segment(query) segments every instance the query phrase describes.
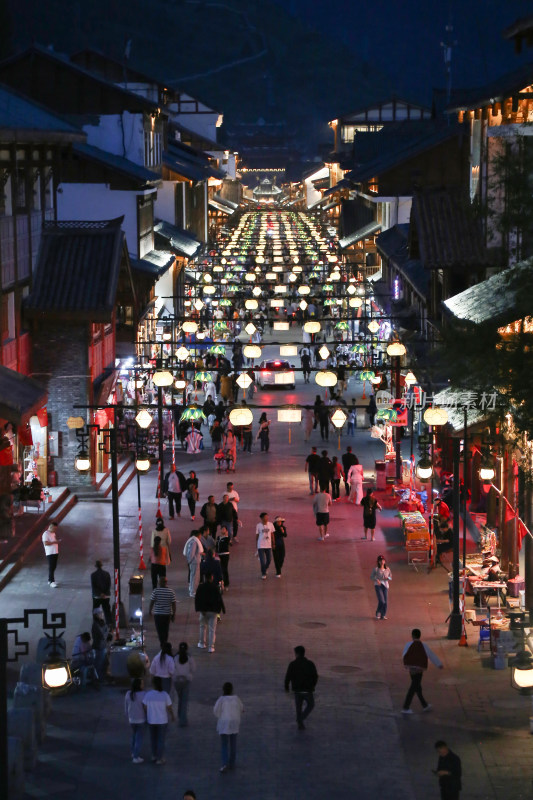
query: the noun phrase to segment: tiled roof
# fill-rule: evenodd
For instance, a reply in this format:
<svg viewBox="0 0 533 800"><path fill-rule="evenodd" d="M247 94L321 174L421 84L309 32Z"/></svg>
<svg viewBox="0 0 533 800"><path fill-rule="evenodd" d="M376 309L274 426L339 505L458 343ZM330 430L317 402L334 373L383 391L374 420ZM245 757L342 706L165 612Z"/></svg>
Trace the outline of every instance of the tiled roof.
<svg viewBox="0 0 533 800"><path fill-rule="evenodd" d="M154 186L161 182L161 176L158 174L146 168L120 156L108 152L94 146L83 143L76 143L73 147L74 152L80 156L99 163L116 172L133 180L139 182L140 187L149 186Z"/></svg>
<svg viewBox="0 0 533 800"><path fill-rule="evenodd" d="M219 194L215 194L213 198L216 201L224 205L231 209L236 210L239 208L239 204L224 197Z"/></svg>
<svg viewBox="0 0 533 800"><path fill-rule="evenodd" d="M329 188L324 192L323 197L327 197L339 191L343 190L347 190L355 188L351 180L344 178L339 181L333 186Z"/></svg>
<svg viewBox="0 0 533 800"><path fill-rule="evenodd" d="M84 141L86 136L83 131L70 124L64 119L40 105L21 96L14 91L4 86L0 86L0 139L3 140L6 134L10 140L21 141Z"/></svg>
<svg viewBox="0 0 533 800"><path fill-rule="evenodd" d="M4 366L0 366L0 417L14 424L20 424L23 417L28 417L31 412L35 413L46 404L47 396L46 390L36 381Z"/></svg>
<svg viewBox="0 0 533 800"><path fill-rule="evenodd" d="M466 196L451 190L430 190L413 194L411 224L415 229L410 232L416 236L410 240L418 243L419 253L414 252L411 244L411 256L419 256L426 269L465 268L477 268L487 264L488 259L479 222L474 218L469 200Z"/></svg>
<svg viewBox="0 0 533 800"><path fill-rule="evenodd" d="M480 324L491 320L502 325L507 324L521 318L531 312L531 287L533 283L533 260L531 259L494 275L487 279L444 301L443 306L446 311L457 319Z"/></svg>
<svg viewBox="0 0 533 800"><path fill-rule="evenodd" d="M353 232L347 236L340 239L339 242L339 248L344 249L375 233L381 229L381 223L375 222L371 222L358 230Z"/></svg>
<svg viewBox="0 0 533 800"><path fill-rule="evenodd" d="M446 409L448 416L448 423L454 433L458 433L464 430L464 392L450 388L446 388L433 396L434 406L443 407ZM467 429L471 429L474 426L483 422L489 415L487 411L477 407L467 407Z"/></svg>
<svg viewBox="0 0 533 800"><path fill-rule="evenodd" d="M401 224L394 226L378 235L376 239L376 243L378 250L383 257L391 261L394 266L403 277L421 297L426 298L428 294L430 279L429 273L418 259L409 259L408 240L409 224Z"/></svg>
<svg viewBox="0 0 533 800"><path fill-rule="evenodd" d="M121 227L123 217L114 220L95 222L70 222L44 223L36 270L31 291L24 304L27 314L34 317L50 315L57 319L72 319L95 322L110 321L115 303L124 239Z"/></svg>
<svg viewBox="0 0 533 800"><path fill-rule="evenodd" d="M222 213L226 214L230 216L235 213L235 209L231 208L228 206L220 202L213 198L209 199L209 206L214 209Z"/></svg>
<svg viewBox="0 0 533 800"><path fill-rule="evenodd" d="M227 177L226 173L212 166L207 156L203 153L183 144L174 143L169 145L168 149L163 153L163 163L172 170L178 174L191 180L200 181L205 180L211 177L221 180Z"/></svg>
<svg viewBox="0 0 533 800"><path fill-rule="evenodd" d="M193 257L197 253L201 246L201 242L196 239L192 234L164 221L158 221L154 227L154 232L167 242L167 245L178 252L182 256L189 258Z"/></svg>
<svg viewBox="0 0 533 800"><path fill-rule="evenodd" d="M533 83L533 63L529 63L503 75L482 87L452 93L452 100L446 111L453 112L464 110L481 108L499 101L519 92Z"/></svg>
<svg viewBox="0 0 533 800"><path fill-rule="evenodd" d="M366 134L357 149L357 136L354 157L358 165L344 177L351 181L359 183L380 175L409 160L447 140L464 134L462 126L439 124L429 120L425 122L402 123L376 133Z"/></svg>

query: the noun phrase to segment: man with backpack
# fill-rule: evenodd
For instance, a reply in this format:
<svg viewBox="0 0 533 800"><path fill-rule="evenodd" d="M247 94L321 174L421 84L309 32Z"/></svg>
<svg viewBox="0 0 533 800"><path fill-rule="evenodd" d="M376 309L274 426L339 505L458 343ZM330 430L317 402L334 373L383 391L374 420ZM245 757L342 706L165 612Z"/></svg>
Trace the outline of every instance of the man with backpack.
<svg viewBox="0 0 533 800"><path fill-rule="evenodd" d="M402 655L405 668L409 670L411 683L405 698L402 710L402 714L412 714L410 707L411 701L416 693L422 705L424 711L429 711L433 708L425 699L423 695L421 686L423 674L428 666L428 658L439 669L443 669L443 664L433 651L425 644L421 640L421 632L418 628L411 631L412 641L407 643L404 648Z"/></svg>

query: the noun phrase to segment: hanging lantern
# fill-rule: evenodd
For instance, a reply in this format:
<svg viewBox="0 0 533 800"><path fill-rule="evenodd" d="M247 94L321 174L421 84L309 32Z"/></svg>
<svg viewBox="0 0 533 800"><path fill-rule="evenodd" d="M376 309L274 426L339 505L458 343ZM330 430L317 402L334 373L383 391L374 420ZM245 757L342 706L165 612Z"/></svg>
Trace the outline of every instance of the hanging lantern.
<svg viewBox="0 0 533 800"><path fill-rule="evenodd" d="M349 323L345 321L340 321L336 323L335 328L337 330L348 330L349 328Z"/></svg>
<svg viewBox="0 0 533 800"><path fill-rule="evenodd" d="M349 300L349 306L353 308L359 308L362 306L363 302L361 298L357 297L350 297Z"/></svg>
<svg viewBox="0 0 533 800"><path fill-rule="evenodd" d="M220 344L216 344L211 346L208 351L211 354L219 356L221 355L225 355L226 351L226 349L224 345Z"/></svg>
<svg viewBox="0 0 533 800"><path fill-rule="evenodd" d="M193 421L199 420L206 421L205 415L203 413L201 409L194 405L186 407L180 418L180 422L183 421Z"/></svg>
<svg viewBox="0 0 533 800"><path fill-rule="evenodd" d="M362 344L355 344L351 349L353 353L360 354L364 354L366 351L366 347Z"/></svg>
<svg viewBox="0 0 533 800"><path fill-rule="evenodd" d="M277 411L277 416L278 422L295 423L301 423L301 409L293 406L288 406L283 408L279 408Z"/></svg>
<svg viewBox="0 0 533 800"><path fill-rule="evenodd" d="M448 421L448 415L447 410L434 406L425 410L423 417L427 425L432 426L440 426L445 425Z"/></svg>
<svg viewBox="0 0 533 800"><path fill-rule="evenodd" d="M226 323L227 322L221 321L223 320L220 320L216 321L214 326L214 330L219 333L224 333L229 331L229 329Z"/></svg>
<svg viewBox="0 0 533 800"><path fill-rule="evenodd" d="M248 310L256 310L258 307L258 302L256 299L252 298L250 299L246 299L245 302L245 308Z"/></svg>
<svg viewBox="0 0 533 800"><path fill-rule="evenodd" d="M290 329L290 323L287 321L274 321L273 325L273 329L279 331L286 331Z"/></svg>
<svg viewBox="0 0 533 800"><path fill-rule="evenodd" d="M304 323L304 332L312 334L318 333L321 329L321 323L315 320L311 320Z"/></svg>
<svg viewBox="0 0 533 800"><path fill-rule="evenodd" d="M261 357L262 351L260 346L248 344L243 349L243 353L245 357L252 359L257 359Z"/></svg>
<svg viewBox="0 0 533 800"><path fill-rule="evenodd" d="M292 357L297 355L297 345L280 345L280 356L288 357Z"/></svg>
<svg viewBox="0 0 533 800"><path fill-rule="evenodd" d="M226 307L231 306L233 305L232 301L227 298L223 298L220 302L220 306Z"/></svg>
<svg viewBox="0 0 533 800"><path fill-rule="evenodd" d="M248 388L253 381L249 374L243 371L238 377L236 381L237 385L244 390Z"/></svg>
<svg viewBox="0 0 533 800"><path fill-rule="evenodd" d="M326 370L318 370L315 376L315 381L319 386L324 387L332 387L336 385L338 381L337 376L334 372Z"/></svg>
<svg viewBox="0 0 533 800"><path fill-rule="evenodd" d="M368 381L372 380L375 376L375 375L374 371L370 370L362 370L359 374L359 379L362 381Z"/></svg>
<svg viewBox="0 0 533 800"><path fill-rule="evenodd" d="M198 324L193 320L185 320L182 325L182 329L185 333L189 334L194 333L198 330Z"/></svg>
<svg viewBox="0 0 533 800"><path fill-rule="evenodd" d="M406 386L409 387L417 383L417 381L416 377L412 371L409 371L405 376L404 378Z"/></svg>
<svg viewBox="0 0 533 800"><path fill-rule="evenodd" d="M200 371L196 373L194 377L194 381L204 382L208 382L212 381L212 373L210 372L204 371Z"/></svg>
<svg viewBox="0 0 533 800"><path fill-rule="evenodd" d="M150 469L151 463L150 459L147 454L139 454L136 459L135 463L136 469L140 472L146 472Z"/></svg>
<svg viewBox="0 0 533 800"><path fill-rule="evenodd" d="M298 293L302 296L306 295L306 296L310 294L311 290L309 286L305 285L302 285L298 287Z"/></svg>
<svg viewBox="0 0 533 800"><path fill-rule="evenodd" d="M152 422L152 417L148 410L144 408L140 409L135 418L137 423L141 428L145 429L149 427Z"/></svg>
<svg viewBox="0 0 533 800"><path fill-rule="evenodd" d="M206 295L212 295L216 293L216 287L211 285L208 285L203 287L203 293Z"/></svg>
<svg viewBox="0 0 533 800"><path fill-rule="evenodd" d="M326 345L325 344L320 347L319 352L319 353L321 360L326 360L330 356L330 352Z"/></svg>
<svg viewBox="0 0 533 800"><path fill-rule="evenodd" d="M251 322L249 322L245 327L245 332L250 336L251 336L255 333L257 329L255 325Z"/></svg>
<svg viewBox="0 0 533 800"><path fill-rule="evenodd" d="M379 323L375 320L371 320L369 324L368 325L368 330L372 333L377 333L379 330Z"/></svg>
<svg viewBox="0 0 533 800"><path fill-rule="evenodd" d="M390 408L379 408L376 414L376 418L389 421L394 421L397 417L397 413L394 409Z"/></svg>
<svg viewBox="0 0 533 800"><path fill-rule="evenodd" d="M186 379L181 377L176 379L174 384L176 389L181 390L182 390L186 387L187 383Z"/></svg>
<svg viewBox="0 0 533 800"><path fill-rule="evenodd" d="M339 406L330 417L332 424L338 429L342 428L346 421L347 417L346 413Z"/></svg>
<svg viewBox="0 0 533 800"><path fill-rule="evenodd" d="M176 356L180 361L184 361L188 359L190 354L188 349L184 346L180 346L177 350L176 352Z"/></svg>
<svg viewBox="0 0 533 800"><path fill-rule="evenodd" d="M199 311L203 308L205 304L203 302L200 298L197 298L194 303L194 305L195 309Z"/></svg>
<svg viewBox="0 0 533 800"><path fill-rule="evenodd" d="M236 407L232 409L229 415L229 419L233 426L240 427L250 425L253 421L253 414L250 408L244 406Z"/></svg>
<svg viewBox="0 0 533 800"><path fill-rule="evenodd" d="M154 374L152 379L155 386L160 387L166 387L172 385L174 379L172 375L169 371L165 370L157 370Z"/></svg>
<svg viewBox="0 0 533 800"><path fill-rule="evenodd" d="M406 349L404 345L400 342L391 342L387 347L387 354L391 357L400 357L406 354Z"/></svg>

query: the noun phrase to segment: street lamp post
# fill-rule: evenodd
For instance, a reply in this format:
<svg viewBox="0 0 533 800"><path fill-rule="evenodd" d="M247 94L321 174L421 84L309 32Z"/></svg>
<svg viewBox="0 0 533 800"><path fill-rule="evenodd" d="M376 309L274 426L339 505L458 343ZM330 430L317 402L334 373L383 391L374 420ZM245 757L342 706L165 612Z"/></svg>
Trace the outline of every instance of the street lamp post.
<svg viewBox="0 0 533 800"><path fill-rule="evenodd" d="M49 666L53 668L53 675L47 675L47 664L42 664L42 684L44 689L59 688L66 686L71 680L68 662L63 660L59 661L55 649L55 644L66 628L66 614L62 612L54 612L48 621L48 609L25 609L23 618L0 618L0 798L8 799L9 793L7 708L7 662L18 661L19 655L27 655L29 651L29 642L19 641L17 630L11 631L7 629L9 625L23 624L24 628L28 628L30 615L41 615L43 622L43 631L52 630L50 638L53 649L49 659ZM9 659L8 644L8 634L13 634L16 646L13 657ZM62 630L61 635L57 635L58 628Z"/></svg>
<svg viewBox="0 0 533 800"><path fill-rule="evenodd" d="M452 441L453 451L453 558L452 566L453 580L453 601L452 610L449 618L448 639L460 639L462 631L462 616L460 612L459 593L459 525L460 503L460 440L455 436Z"/></svg>

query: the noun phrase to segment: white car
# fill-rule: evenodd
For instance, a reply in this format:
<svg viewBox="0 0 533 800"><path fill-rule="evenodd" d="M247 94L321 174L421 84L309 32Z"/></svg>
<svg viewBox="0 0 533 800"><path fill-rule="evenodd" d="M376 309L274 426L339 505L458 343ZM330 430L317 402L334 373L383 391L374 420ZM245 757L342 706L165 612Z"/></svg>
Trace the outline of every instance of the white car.
<svg viewBox="0 0 533 800"><path fill-rule="evenodd" d="M267 386L274 386L285 389L295 389L295 378L294 367L287 361L275 359L262 361L259 366L256 375L256 382L261 389Z"/></svg>

